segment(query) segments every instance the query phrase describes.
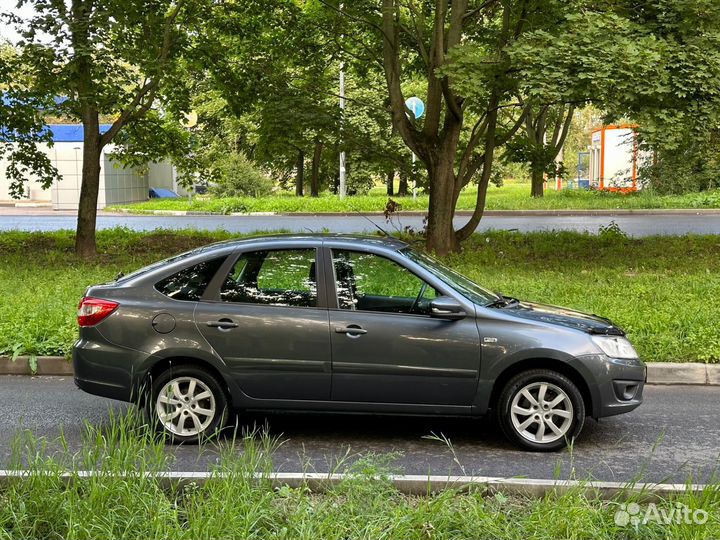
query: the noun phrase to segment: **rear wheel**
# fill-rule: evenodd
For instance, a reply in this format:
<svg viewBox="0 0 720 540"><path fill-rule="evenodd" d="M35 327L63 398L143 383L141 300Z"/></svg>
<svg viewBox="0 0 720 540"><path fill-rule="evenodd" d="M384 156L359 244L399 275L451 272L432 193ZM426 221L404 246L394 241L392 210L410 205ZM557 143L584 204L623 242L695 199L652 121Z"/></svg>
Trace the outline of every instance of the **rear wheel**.
<svg viewBox="0 0 720 540"><path fill-rule="evenodd" d="M151 398L148 402L149 416L159 432L164 433L172 443L197 443L200 439L208 437L224 427L228 414L228 401L222 386L215 376L203 369L195 366L179 366L168 369L153 381Z"/></svg>
<svg viewBox="0 0 720 540"><path fill-rule="evenodd" d="M549 370L538 369L520 373L511 379L504 388L499 398L497 410L498 420L505 435L514 443L524 448L539 451L553 451L563 448L579 434L584 424L585 412L583 398L575 384L562 374Z"/></svg>

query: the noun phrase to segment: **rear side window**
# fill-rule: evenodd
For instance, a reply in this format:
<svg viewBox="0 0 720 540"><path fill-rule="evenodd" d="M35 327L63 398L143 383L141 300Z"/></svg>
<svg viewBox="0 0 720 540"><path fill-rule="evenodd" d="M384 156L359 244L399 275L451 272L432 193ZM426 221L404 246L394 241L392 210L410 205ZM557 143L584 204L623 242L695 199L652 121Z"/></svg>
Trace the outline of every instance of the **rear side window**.
<svg viewBox="0 0 720 540"><path fill-rule="evenodd" d="M162 280L155 285L156 289L163 294L175 300L192 301L198 301L202 296L211 280L227 257L223 256L196 264L196 265L186 268Z"/></svg>

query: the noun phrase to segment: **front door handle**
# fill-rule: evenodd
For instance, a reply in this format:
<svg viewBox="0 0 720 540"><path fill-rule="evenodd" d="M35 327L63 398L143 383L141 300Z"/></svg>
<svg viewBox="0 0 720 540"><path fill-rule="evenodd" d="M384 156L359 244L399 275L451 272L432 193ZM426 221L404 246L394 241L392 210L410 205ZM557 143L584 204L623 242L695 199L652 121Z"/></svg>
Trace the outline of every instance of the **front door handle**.
<svg viewBox="0 0 720 540"><path fill-rule="evenodd" d="M367 334L367 330L361 328L361 327L355 325L351 325L347 327L335 327L335 333L341 333L349 335L351 337L358 337L356 336Z"/></svg>
<svg viewBox="0 0 720 540"><path fill-rule="evenodd" d="M220 330L226 329L237 328L238 324L229 319L221 319L217 321L211 321L207 323L207 326L222 329Z"/></svg>

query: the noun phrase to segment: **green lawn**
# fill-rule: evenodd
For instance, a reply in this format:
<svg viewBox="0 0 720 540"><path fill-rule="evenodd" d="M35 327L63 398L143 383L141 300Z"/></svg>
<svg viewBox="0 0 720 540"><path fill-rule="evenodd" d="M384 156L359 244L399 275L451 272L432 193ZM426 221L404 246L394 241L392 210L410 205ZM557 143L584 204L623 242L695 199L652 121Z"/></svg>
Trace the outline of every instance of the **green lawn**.
<svg viewBox="0 0 720 540"><path fill-rule="evenodd" d="M694 193L682 195L657 195L647 191L629 194L579 190L547 191L545 197L536 200L529 196L530 188L528 184L507 184L500 188L492 186L488 189L487 210L508 210L613 209L720 208L720 190L703 193ZM348 197L342 200L330 193L323 193L319 198L305 197L300 198L288 193L259 198L246 197L228 198L196 197L191 204L186 198L155 200L118 207L112 207L107 210L125 208L138 212L155 210L193 211L226 214L236 212L315 212L380 212L384 210L388 197L382 188L374 188L368 195ZM391 197L401 204L402 210L427 210L429 197L422 195L415 200L410 197ZM476 188L471 188L462 193L458 202L457 210L473 210L476 199Z"/></svg>
<svg viewBox="0 0 720 540"><path fill-rule="evenodd" d="M446 258L448 263L485 286L512 296L565 306L607 316L626 329L644 359L651 361L700 361L716 363L720 361L720 304L716 301L720 292L720 274L716 263L720 260L720 239L716 236L665 237L628 239L611 231L599 236L571 233L540 233L526 234L503 232L476 235L466 244L463 253ZM72 233L66 231L55 233L0 232L0 355L68 355L77 334L75 319L76 306L86 287L92 284L111 280L120 271L127 272L155 260L213 241L230 237L228 233L169 232L139 233L120 229L98 232L100 256L93 262L80 262L72 254Z"/></svg>
<svg viewBox="0 0 720 540"><path fill-rule="evenodd" d="M81 451L75 452L59 441L40 441L27 434L16 442L15 460L25 463L30 475L0 485L0 539L36 538L81 539L109 538L178 539L232 538L287 539L389 539L502 538L507 539L716 538L720 537L720 491L715 484L696 494L684 493L655 501L657 516L676 510L678 518L668 524L653 522L630 524L616 523L616 513L630 507L641 519L649 511L647 503L635 495L621 494L610 500L600 500L577 488L565 494L551 493L538 499L490 493L478 488L467 491L450 490L411 497L396 490L389 479L394 456L368 456L355 463L339 466L348 473L344 481L323 491L312 491L306 486L291 488L286 486L272 487L267 474L272 468L272 455L279 442L260 432L238 433L236 438L220 438L221 453L213 472L221 473L205 484L162 485L151 475L171 465L170 452L131 416L112 419L105 427L88 426ZM76 471L91 468L98 473L93 479L80 479ZM683 522L681 510L686 509L703 523ZM48 448L61 448L48 458ZM62 473L70 473L70 482L60 478Z"/></svg>

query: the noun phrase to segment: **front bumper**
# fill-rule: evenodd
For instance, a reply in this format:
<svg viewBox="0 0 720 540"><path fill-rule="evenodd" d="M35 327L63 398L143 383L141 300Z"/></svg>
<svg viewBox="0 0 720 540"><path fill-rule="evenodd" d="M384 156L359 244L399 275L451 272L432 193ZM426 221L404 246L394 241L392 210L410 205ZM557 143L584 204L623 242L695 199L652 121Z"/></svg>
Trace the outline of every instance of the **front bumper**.
<svg viewBox="0 0 720 540"><path fill-rule="evenodd" d="M643 403L643 391L647 375L647 369L644 363L638 359L632 360L610 358L605 355L597 354L579 358L589 372L594 376L595 384L593 395L593 406L592 417L599 418L612 416L632 411Z"/></svg>

